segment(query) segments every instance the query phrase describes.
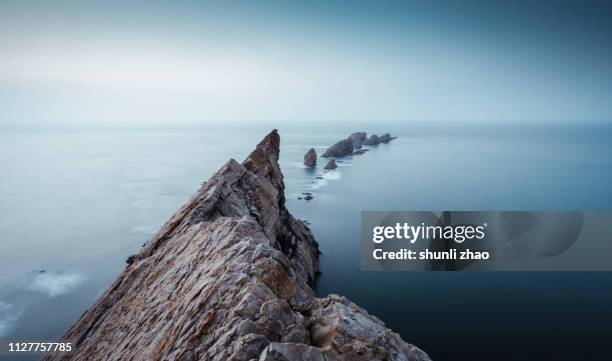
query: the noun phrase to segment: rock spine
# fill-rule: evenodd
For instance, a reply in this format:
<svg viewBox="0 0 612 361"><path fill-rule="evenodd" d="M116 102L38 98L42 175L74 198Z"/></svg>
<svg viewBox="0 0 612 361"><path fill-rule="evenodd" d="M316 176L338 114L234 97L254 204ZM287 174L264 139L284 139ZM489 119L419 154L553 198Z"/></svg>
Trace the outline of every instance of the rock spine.
<svg viewBox="0 0 612 361"><path fill-rule="evenodd" d="M45 360L235 360L329 360L403 360L426 361L430 358L421 350L405 341L384 326L383 322L343 297L332 295L325 298L316 298L313 287L318 268L318 246L307 226L289 213L285 207L284 182L278 162L280 137L275 129L262 140L244 162L229 161L181 207L132 260L114 283L90 309L71 327L61 340L73 342L74 353L50 355Z"/></svg>

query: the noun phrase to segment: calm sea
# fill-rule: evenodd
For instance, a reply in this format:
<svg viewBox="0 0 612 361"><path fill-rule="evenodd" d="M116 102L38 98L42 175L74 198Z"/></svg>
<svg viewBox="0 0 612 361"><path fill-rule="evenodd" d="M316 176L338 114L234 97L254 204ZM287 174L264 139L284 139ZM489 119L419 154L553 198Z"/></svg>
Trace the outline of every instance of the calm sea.
<svg viewBox="0 0 612 361"><path fill-rule="evenodd" d="M280 131L282 139L281 164L285 177L288 207L296 217L308 220L321 248L321 273L316 292L322 296L332 293L341 293L380 318L407 340L426 350L434 360L592 360L611 359L608 345L612 323L612 273L369 273L359 271L359 244L360 210L612 210L612 134L608 128L588 129L568 127L554 131L528 128L399 130L392 144L379 146L360 156L343 159L336 171L323 173L321 164L314 170L301 166L302 156L311 147L321 151L354 129L336 133ZM0 200L0 339L57 339L99 297L125 267L125 259L136 252L190 195L231 157L241 161L268 131L210 132L0 133ZM302 192L313 192L313 201L298 200ZM394 129L365 129L383 131Z"/></svg>

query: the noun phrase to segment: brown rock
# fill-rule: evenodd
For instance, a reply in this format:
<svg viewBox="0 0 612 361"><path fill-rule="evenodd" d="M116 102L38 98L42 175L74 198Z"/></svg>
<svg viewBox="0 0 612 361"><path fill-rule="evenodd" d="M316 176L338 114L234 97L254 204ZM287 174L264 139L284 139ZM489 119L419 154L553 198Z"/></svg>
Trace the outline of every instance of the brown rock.
<svg viewBox="0 0 612 361"><path fill-rule="evenodd" d="M332 170L337 168L337 166L334 159L331 159L326 165L324 168L326 170Z"/></svg>
<svg viewBox="0 0 612 361"><path fill-rule="evenodd" d="M315 152L314 148L311 148L304 156L304 165L306 165L308 167L313 167L316 165L317 159L316 150Z"/></svg>
<svg viewBox="0 0 612 361"><path fill-rule="evenodd" d="M353 144L351 140L347 138L338 142L326 150L326 152L321 156L326 157L338 157L348 155L352 153L353 149Z"/></svg>
<svg viewBox="0 0 612 361"><path fill-rule="evenodd" d="M62 341L73 342L73 353L48 355L46 360L319 360L324 354L325 360L381 359L390 360L429 360L424 353L384 327L382 322L340 296L317 299L312 289L318 267L318 247L309 230L303 222L291 216L285 207L284 182L278 163L280 137L273 130L241 164L231 159L172 217L132 261L109 289L63 336Z"/></svg>

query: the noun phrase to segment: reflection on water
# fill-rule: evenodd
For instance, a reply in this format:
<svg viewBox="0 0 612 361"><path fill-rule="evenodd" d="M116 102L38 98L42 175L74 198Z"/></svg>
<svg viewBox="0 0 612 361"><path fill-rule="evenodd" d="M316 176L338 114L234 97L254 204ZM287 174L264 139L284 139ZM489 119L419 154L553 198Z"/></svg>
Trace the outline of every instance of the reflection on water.
<svg viewBox="0 0 612 361"><path fill-rule="evenodd" d="M527 138L523 133L477 134L418 134L407 132L389 145L380 145L364 155L342 159L337 170L324 172L325 159L320 159L316 170L302 167L303 154L312 146L320 155L325 148L347 134L289 133L282 131L281 166L286 177L287 207L298 217L308 220L323 252L321 263L323 274L318 283L318 294L342 293L375 314L405 338L427 350L435 360L536 358L543 359L587 359L582 350L601 351L612 320L612 276L606 273L557 273L547 274L501 273L461 274L399 273L368 273L359 271L359 223L361 210L609 210L612 197L612 142L572 136L572 132ZM4 156L0 187L0 232L0 337L57 338L101 295L125 266L125 262L207 178L231 157L242 160L266 132L245 133L152 133L60 134L56 133L0 134L0 151ZM308 201L299 198L310 191L315 199Z"/></svg>

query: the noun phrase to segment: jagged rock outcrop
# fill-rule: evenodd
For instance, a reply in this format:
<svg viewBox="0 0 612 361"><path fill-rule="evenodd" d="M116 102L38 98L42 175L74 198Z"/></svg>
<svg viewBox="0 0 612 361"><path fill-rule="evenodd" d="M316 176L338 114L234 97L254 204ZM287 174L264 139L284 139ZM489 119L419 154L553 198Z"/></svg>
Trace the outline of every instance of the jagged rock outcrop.
<svg viewBox="0 0 612 361"><path fill-rule="evenodd" d="M317 159L317 155L315 150L313 149L315 148L311 148L304 156L304 165L308 167L313 167L316 165Z"/></svg>
<svg viewBox="0 0 612 361"><path fill-rule="evenodd" d="M348 138L340 141L330 147L326 151L321 157L339 157L349 155L353 152L353 142Z"/></svg>
<svg viewBox="0 0 612 361"><path fill-rule="evenodd" d="M334 159L331 159L326 165L324 168L326 170L332 170L337 168L337 167L336 163Z"/></svg>
<svg viewBox="0 0 612 361"><path fill-rule="evenodd" d="M230 160L175 214L132 260L115 282L89 310L71 327L62 340L73 342L73 353L49 355L46 360L181 360L420 360L429 360L427 355L384 327L382 322L344 298L332 295L322 299L316 298L312 288L318 269L318 247L310 231L303 222L292 217L285 207L284 182L278 162L280 137L273 130L242 163Z"/></svg>
<svg viewBox="0 0 612 361"><path fill-rule="evenodd" d="M367 138L367 133L365 132L355 132L348 137L351 141L353 145L353 149L359 149L362 147L363 143Z"/></svg>

